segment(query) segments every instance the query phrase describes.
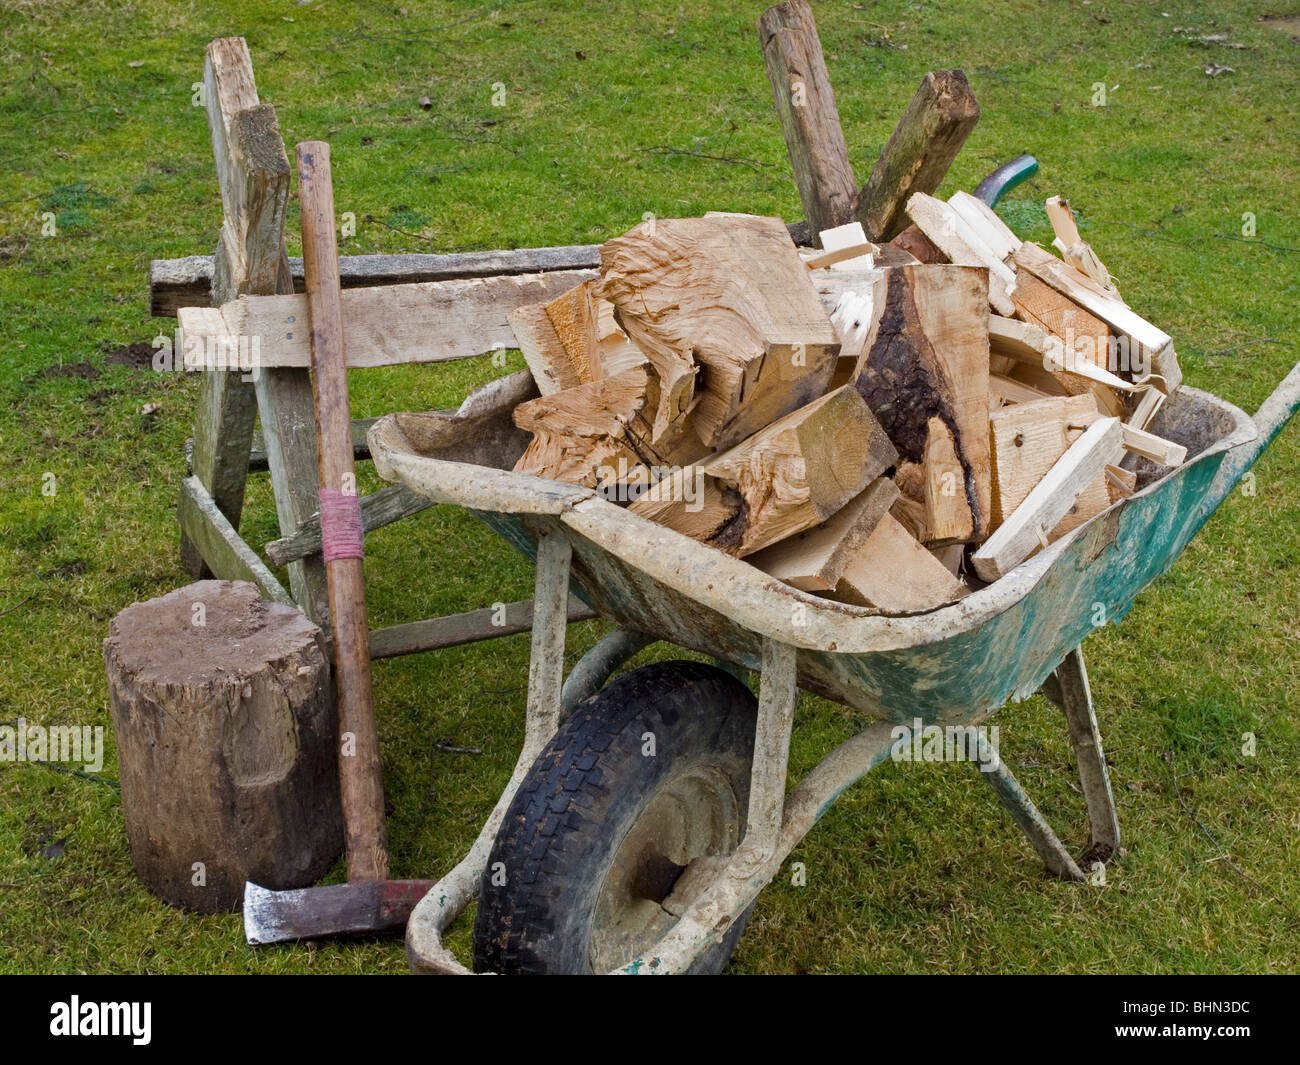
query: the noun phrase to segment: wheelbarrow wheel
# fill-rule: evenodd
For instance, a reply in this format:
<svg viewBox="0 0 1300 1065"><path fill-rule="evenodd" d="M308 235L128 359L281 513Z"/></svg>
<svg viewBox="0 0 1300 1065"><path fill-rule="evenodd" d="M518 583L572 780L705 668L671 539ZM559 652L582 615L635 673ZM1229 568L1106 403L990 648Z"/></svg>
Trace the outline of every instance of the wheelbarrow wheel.
<svg viewBox="0 0 1300 1065"><path fill-rule="evenodd" d="M670 930L684 908L738 844L745 825L756 716L756 700L745 686L723 670L694 662L676 661L645 666L627 673L578 706L530 768L504 818L484 872L474 930L475 969L501 973L600 973L630 962ZM691 968L691 973L716 974L724 968L749 919L748 909Z"/></svg>

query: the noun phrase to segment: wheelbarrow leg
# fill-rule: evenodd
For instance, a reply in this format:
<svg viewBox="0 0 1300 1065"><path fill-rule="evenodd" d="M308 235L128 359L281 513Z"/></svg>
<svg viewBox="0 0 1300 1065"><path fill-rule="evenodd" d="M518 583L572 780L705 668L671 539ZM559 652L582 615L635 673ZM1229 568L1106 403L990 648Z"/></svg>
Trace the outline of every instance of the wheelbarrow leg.
<svg viewBox="0 0 1300 1065"><path fill-rule="evenodd" d="M978 761L974 763L978 771L992 786L999 800L1025 834L1049 870L1058 877L1077 881L1086 879L1083 872L1013 775L987 741L980 734L977 739L978 749Z"/></svg>
<svg viewBox="0 0 1300 1065"><path fill-rule="evenodd" d="M1081 647L1076 647L1064 660L1055 672L1085 799L1090 833L1088 846L1079 864L1088 871L1095 862L1106 863L1120 849L1120 831L1105 759L1091 696L1087 673Z"/></svg>
<svg viewBox="0 0 1300 1065"><path fill-rule="evenodd" d="M999 798L1025 833L1051 872L1066 879L1083 880L1099 864L1103 866L1120 848L1120 832L1081 647L1075 647L1043 685L1043 695L1062 708L1066 717L1084 796L1089 825L1089 843L1078 862L1072 858L1016 780L982 739L980 743L981 765L996 761L998 769L985 773Z"/></svg>
<svg viewBox="0 0 1300 1065"><path fill-rule="evenodd" d="M441 933L477 895L490 851L505 813L526 773L556 731L561 719L561 702L569 579L572 550L570 542L558 531L550 531L538 536L532 640L524 743L512 776L466 857L431 888L427 895L417 904L408 923L406 941L408 961L414 973L469 973L441 943Z"/></svg>

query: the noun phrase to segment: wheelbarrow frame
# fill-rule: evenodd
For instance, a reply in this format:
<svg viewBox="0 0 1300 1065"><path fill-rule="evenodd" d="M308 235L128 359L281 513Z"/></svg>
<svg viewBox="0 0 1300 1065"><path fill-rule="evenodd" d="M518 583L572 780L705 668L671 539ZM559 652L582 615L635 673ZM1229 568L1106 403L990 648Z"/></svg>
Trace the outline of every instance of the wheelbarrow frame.
<svg viewBox="0 0 1300 1065"><path fill-rule="evenodd" d="M1297 365L1252 418L1223 400L1185 386L1163 408L1153 428L1189 446L1189 460L1176 470L1140 469L1140 490L1041 551L1001 580L949 606L921 614L897 615L837 604L799 592L736 560L609 503L589 489L413 453L392 415L370 430L369 443L379 473L439 502L463 505L536 561L535 605L524 744L509 782L466 857L434 886L413 912L407 931L408 959L416 972L469 973L442 942L442 933L476 896L489 853L507 808L526 773L574 703L597 690L615 668L647 643L663 638L761 673L747 823L739 846L715 881L695 899L665 937L617 973L680 973L722 936L841 793L891 755L898 720L976 725L1004 704L1043 689L1064 711L1084 793L1090 836L1080 860L1070 854L1011 772L980 741L981 772L1053 874L1082 881L1119 850L1120 833L1081 647L1099 603L1108 621L1124 616L1139 591L1172 562L1300 406L1300 369ZM835 748L786 795L790 735L800 686L878 714L883 718ZM570 589L622 627L593 647L563 683L564 642ZM973 680L964 691L950 688L957 670ZM977 656L988 664L970 673Z"/></svg>

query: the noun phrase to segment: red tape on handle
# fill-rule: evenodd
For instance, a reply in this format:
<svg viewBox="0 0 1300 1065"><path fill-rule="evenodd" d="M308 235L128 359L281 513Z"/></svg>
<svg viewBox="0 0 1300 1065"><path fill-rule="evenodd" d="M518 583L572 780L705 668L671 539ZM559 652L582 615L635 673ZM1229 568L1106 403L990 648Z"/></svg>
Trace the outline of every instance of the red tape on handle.
<svg viewBox="0 0 1300 1065"><path fill-rule="evenodd" d="M339 559L361 559L363 555L363 530L359 495L323 488L320 492L320 511L323 559L327 563Z"/></svg>

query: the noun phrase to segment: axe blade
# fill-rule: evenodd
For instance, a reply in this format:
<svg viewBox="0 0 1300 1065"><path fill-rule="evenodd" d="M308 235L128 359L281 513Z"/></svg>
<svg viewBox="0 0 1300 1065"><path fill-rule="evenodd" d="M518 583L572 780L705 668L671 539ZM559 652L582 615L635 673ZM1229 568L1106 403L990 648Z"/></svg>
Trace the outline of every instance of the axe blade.
<svg viewBox="0 0 1300 1065"><path fill-rule="evenodd" d="M276 891L249 882L245 884L243 911L245 936L250 946L345 935L371 934L404 929L413 908L436 882L431 880L355 881L342 884Z"/></svg>

